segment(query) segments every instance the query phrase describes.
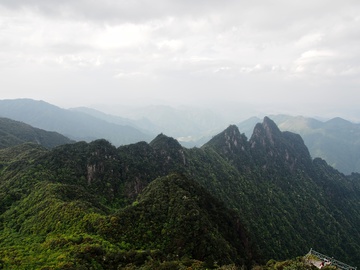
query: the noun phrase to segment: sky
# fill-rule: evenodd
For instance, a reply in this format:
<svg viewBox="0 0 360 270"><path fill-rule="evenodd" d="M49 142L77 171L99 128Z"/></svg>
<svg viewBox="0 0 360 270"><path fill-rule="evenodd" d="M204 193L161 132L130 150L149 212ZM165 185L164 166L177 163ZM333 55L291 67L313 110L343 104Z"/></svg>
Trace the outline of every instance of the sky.
<svg viewBox="0 0 360 270"><path fill-rule="evenodd" d="M84 106L127 104L153 104L217 106L226 111L226 106L242 106L270 112L324 116L340 116L352 120L360 121L360 48L360 0L319 0L315 1L291 0L255 0L251 1L229 0L134 0L128 1L120 0L0 0L0 99L29 98L46 101L64 108Z"/></svg>

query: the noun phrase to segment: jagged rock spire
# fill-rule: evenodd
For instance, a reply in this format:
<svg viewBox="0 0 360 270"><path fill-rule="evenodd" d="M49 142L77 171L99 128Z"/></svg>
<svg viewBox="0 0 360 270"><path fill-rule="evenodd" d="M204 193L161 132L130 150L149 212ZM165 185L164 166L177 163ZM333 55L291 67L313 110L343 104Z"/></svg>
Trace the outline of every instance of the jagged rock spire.
<svg viewBox="0 0 360 270"><path fill-rule="evenodd" d="M292 171L299 167L306 166L311 163L311 158L309 152L300 135L290 132L281 132L275 123L269 118L265 117L262 123L259 123L255 126L253 134L249 142L252 155L259 165L261 164L264 168L269 167L270 164L277 164Z"/></svg>
<svg viewBox="0 0 360 270"><path fill-rule="evenodd" d="M232 162L237 168L241 170L245 169L249 169L250 164L252 159L249 150L249 144L245 135L240 133L238 127L234 125L230 125L229 127L219 134L215 136L207 143L202 147L204 148L208 147L212 148L217 152L228 160Z"/></svg>

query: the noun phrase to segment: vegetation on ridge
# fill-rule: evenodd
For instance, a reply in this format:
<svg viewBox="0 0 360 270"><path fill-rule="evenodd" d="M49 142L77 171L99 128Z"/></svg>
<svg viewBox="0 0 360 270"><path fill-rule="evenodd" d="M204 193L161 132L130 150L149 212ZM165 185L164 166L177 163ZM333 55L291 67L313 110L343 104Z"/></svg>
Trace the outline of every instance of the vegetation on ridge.
<svg viewBox="0 0 360 270"><path fill-rule="evenodd" d="M201 148L185 149L173 139L161 134L150 143L142 142L117 148L103 139L89 143L81 142L62 146L49 150L30 144L0 150L0 264L3 268L76 269L113 269L122 268L177 269L188 267L195 269L210 267L250 265L255 262L265 264L270 259L282 260L303 254L312 247L355 266L359 263L360 223L360 176L356 174L346 177L319 159L312 160L301 138L293 133L281 132L270 119L265 118L263 123L259 124L249 141L233 125L216 136ZM284 265L301 269L297 264L288 263ZM268 264L269 269L279 264Z"/></svg>

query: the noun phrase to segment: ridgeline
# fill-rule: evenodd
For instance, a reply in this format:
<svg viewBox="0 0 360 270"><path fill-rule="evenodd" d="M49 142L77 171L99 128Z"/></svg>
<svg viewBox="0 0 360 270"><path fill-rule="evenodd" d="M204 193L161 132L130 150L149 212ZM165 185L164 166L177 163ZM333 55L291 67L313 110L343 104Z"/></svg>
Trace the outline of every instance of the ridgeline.
<svg viewBox="0 0 360 270"><path fill-rule="evenodd" d="M249 141L235 126L231 126L213 138L201 148L184 148L174 139L160 133L151 143L141 142L116 148L106 140L97 140L90 143L81 142L59 146L49 150L30 143L0 150L0 265L6 269L177 269L199 269L242 266L251 267L258 264L264 264L271 259L282 260L303 255L312 248L333 256L352 265L360 265L360 174L346 176L329 166L323 159L312 159L301 137L291 132L281 132L273 121L267 117L256 126ZM275 266L276 262L270 261L266 267Z"/></svg>

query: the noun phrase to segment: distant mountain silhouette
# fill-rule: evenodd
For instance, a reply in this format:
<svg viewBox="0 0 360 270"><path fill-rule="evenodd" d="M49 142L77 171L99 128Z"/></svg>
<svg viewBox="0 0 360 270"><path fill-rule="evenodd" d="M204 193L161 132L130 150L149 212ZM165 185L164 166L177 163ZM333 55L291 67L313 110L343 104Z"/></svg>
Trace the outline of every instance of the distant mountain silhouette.
<svg viewBox="0 0 360 270"><path fill-rule="evenodd" d="M0 117L5 117L26 123L35 127L50 131L55 131L65 135L74 140L80 141L81 140L89 141L102 138L106 139L118 146L143 140L147 141L152 137L129 125L122 125L111 123L82 112L74 111L60 108L43 101L37 101L29 99L16 99L14 100L0 100Z"/></svg>
<svg viewBox="0 0 360 270"><path fill-rule="evenodd" d="M69 110L85 113L99 119L107 121L107 122L123 126L130 126L135 128L145 133L145 134L149 134L150 133L153 137L154 136L160 132L161 132L161 128L157 126L148 119L147 118L143 118L136 120L126 118L109 114L104 113L98 110L86 107L75 107L77 108L72 108Z"/></svg>
<svg viewBox="0 0 360 270"><path fill-rule="evenodd" d="M52 148L63 144L72 143L73 141L66 137L56 132L51 132L36 128L24 123L6 118L0 118L0 148L5 148L10 147L28 142L37 144L43 146L47 148Z"/></svg>

